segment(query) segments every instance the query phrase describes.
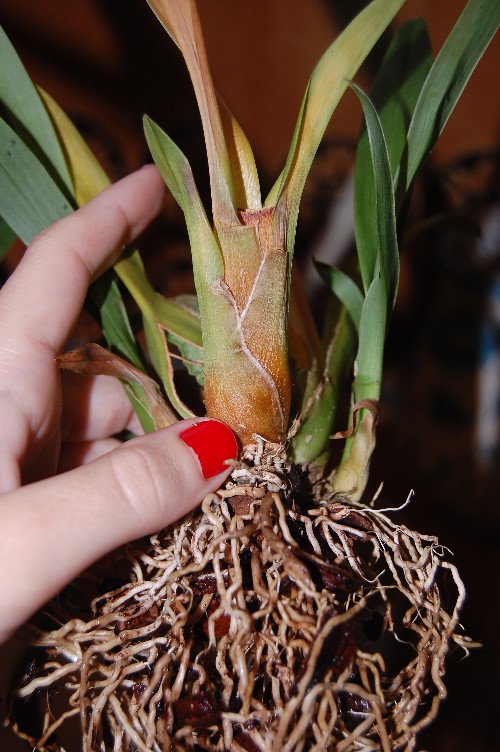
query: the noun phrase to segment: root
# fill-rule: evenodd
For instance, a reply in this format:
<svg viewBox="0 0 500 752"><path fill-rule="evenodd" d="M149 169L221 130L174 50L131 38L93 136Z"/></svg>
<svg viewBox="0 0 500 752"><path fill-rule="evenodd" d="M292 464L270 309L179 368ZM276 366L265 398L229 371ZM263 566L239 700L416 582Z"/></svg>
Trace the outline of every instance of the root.
<svg viewBox="0 0 500 752"><path fill-rule="evenodd" d="M246 750L253 752L299 752L303 750L415 750L417 731L431 720L446 692L443 679L449 646L468 644L457 628L464 590L455 567L443 559L444 551L434 537L421 535L389 520L383 513L350 504L316 486L314 500L305 500L289 487L289 469L278 446L271 452L258 441L221 491L206 497L201 507L177 525L154 536L142 546L125 549L129 581L92 601L93 619L72 618L60 628L39 635L35 644L44 651L44 661L16 692L20 700L54 684L68 693L65 715L80 714L83 751ZM46 712L37 738L19 732L41 750L53 750L61 719ZM453 604L444 599L451 583L457 592Z"/></svg>

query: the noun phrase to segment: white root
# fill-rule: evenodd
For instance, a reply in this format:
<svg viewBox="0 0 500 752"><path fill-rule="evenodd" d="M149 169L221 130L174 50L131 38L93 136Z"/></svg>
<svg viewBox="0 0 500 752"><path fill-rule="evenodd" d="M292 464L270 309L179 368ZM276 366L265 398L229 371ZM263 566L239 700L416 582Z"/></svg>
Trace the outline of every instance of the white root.
<svg viewBox="0 0 500 752"><path fill-rule="evenodd" d="M150 543L124 552L131 581L93 600L94 618L87 622L74 617L51 633L41 634L37 643L47 651L47 659L16 693L22 699L53 684L70 694L70 708L46 724L40 740L28 737L41 752L48 750L47 739L68 717L80 712L85 750L105 749L98 740L112 734L114 752L193 749L193 740L203 750L250 749L268 752L379 750L415 750L417 731L430 722L446 692L443 681L446 655L451 645L470 645L460 631L459 616L465 593L457 569L443 558L444 551L433 536L424 536L392 522L382 511L333 497L317 487L309 508L298 507L286 485L287 469L283 453L256 437L256 444L246 451L246 464L236 467L226 488L205 498L202 507L175 527L152 536ZM391 677L387 674L382 653L393 639L408 646L408 660ZM377 612L384 623L385 640L361 643L359 625ZM451 582L456 592L455 603L446 604L444 594Z"/></svg>

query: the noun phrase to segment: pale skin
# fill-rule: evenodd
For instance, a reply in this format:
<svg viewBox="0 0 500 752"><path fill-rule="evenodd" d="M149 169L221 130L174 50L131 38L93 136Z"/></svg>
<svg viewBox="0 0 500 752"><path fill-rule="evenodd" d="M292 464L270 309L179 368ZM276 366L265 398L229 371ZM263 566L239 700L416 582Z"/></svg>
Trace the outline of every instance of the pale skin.
<svg viewBox="0 0 500 752"><path fill-rule="evenodd" d="M192 509L208 493L218 487L228 471L206 480L192 451L177 437L192 421L183 421L164 430L121 444L111 436L126 428L140 434L140 428L120 382L106 376L88 379L61 373L53 357L62 352L81 310L89 284L116 260L124 246L136 238L161 210L165 187L156 169L149 165L111 187L83 208L44 231L32 244L0 293L0 642L4 641L45 602L94 561L124 543L164 527Z"/></svg>

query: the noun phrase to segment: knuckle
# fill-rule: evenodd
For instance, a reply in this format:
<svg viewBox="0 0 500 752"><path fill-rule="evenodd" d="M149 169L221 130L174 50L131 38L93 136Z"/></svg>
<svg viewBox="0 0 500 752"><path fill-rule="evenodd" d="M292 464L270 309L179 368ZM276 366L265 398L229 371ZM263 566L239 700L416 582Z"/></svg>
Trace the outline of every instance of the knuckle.
<svg viewBox="0 0 500 752"><path fill-rule="evenodd" d="M144 447L139 444L134 445L132 442L123 446L117 451L110 454L112 472L115 484L122 499L140 519L155 521L161 526L174 494L179 495L182 491L182 476L175 462L174 458L170 457L151 447Z"/></svg>
<svg viewBox="0 0 500 752"><path fill-rule="evenodd" d="M92 278L94 271L93 259L83 254L74 239L83 236L86 230L86 226L78 211L65 217L44 229L32 240L27 250L28 256L43 263L52 249L60 255L71 256L73 264L77 264L81 266L86 277Z"/></svg>

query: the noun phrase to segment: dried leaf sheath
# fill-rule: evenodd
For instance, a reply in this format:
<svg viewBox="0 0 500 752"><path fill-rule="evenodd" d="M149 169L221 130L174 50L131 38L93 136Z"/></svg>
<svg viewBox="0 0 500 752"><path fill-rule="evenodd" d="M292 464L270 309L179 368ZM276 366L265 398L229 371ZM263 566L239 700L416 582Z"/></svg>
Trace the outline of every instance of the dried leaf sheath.
<svg viewBox="0 0 500 752"><path fill-rule="evenodd" d="M276 218L275 208L240 212L241 224L236 226L217 225L218 237L224 261L224 279L219 281L217 292L226 303L222 321L229 324L219 348L212 354L209 347L205 356L205 404L209 415L225 421L234 428L244 443L250 441L254 432L272 442L283 442L287 427L290 402L290 381L287 356L287 280L288 260L282 236L282 225ZM220 318L214 327L220 328Z"/></svg>

